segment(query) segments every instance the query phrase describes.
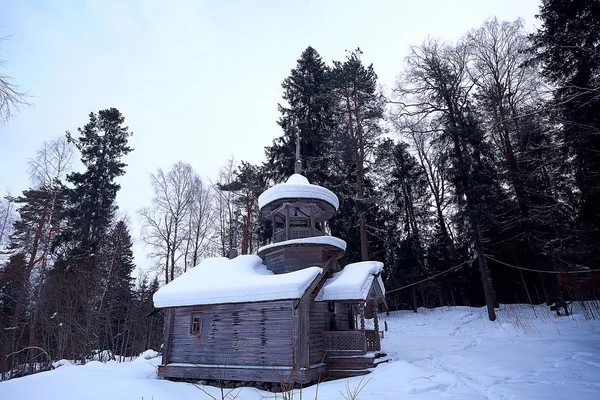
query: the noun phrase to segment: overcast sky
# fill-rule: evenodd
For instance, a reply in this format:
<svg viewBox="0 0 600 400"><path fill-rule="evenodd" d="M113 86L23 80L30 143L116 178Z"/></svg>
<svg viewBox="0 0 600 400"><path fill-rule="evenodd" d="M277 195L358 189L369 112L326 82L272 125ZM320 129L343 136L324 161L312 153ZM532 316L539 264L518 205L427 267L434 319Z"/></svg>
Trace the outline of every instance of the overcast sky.
<svg viewBox="0 0 600 400"><path fill-rule="evenodd" d="M281 85L307 45L316 48L326 62L345 59L345 50L362 49L364 62L373 64L382 85L392 87L411 45L418 45L429 36L453 41L491 16L511 20L521 17L530 29L539 24L534 18L539 6L538 0L288 1L107 1L25 1L0 0L0 37L10 37L0 44L0 58L7 61L5 73L12 76L21 89L30 92L32 106L0 129L0 189L17 193L28 187L27 162L43 142L83 126L90 112L112 107L120 110L134 135L130 140L134 151L126 157L127 174L118 180L122 187L117 199L120 209L131 217L133 238L140 236L135 211L151 202L149 175L160 167L167 169L178 160L189 161L201 175L213 178L230 156L255 163L263 162L263 148L279 135L277 103L281 101ZM143 248L138 242L135 252L138 265L148 265Z"/></svg>

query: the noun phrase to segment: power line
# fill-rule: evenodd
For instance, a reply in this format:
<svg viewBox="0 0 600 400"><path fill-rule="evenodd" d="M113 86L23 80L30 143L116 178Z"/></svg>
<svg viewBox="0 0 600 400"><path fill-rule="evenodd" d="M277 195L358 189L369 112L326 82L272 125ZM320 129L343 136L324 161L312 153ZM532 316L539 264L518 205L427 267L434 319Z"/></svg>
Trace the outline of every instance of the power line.
<svg viewBox="0 0 600 400"><path fill-rule="evenodd" d="M539 273L556 274L576 274L587 273L600 272L600 269L592 269L594 270L589 269L576 271L549 271L533 269L521 267L504 262L494 258L486 254L483 255L483 256L495 262L508 267L521 270Z"/></svg>
<svg viewBox="0 0 600 400"><path fill-rule="evenodd" d="M459 269L466 264L470 263L474 260L468 260L464 262L453 267L449 269L419 281L391 290L386 290L386 294L387 294L414 286L424 282L435 278L439 276Z"/></svg>
<svg viewBox="0 0 600 400"><path fill-rule="evenodd" d="M553 274L576 274L587 273L600 272L600 269L573 271L549 271L539 270L516 266L499 260L494 258L487 254L483 254L483 256L499 264L512 268L531 272ZM397 288L391 290L387 290L386 294L392 293L401 290L417 285L430 280L447 273L452 272L459 269L465 265L474 261L475 260L467 260L467 261L452 267L449 269L431 276L422 280Z"/></svg>

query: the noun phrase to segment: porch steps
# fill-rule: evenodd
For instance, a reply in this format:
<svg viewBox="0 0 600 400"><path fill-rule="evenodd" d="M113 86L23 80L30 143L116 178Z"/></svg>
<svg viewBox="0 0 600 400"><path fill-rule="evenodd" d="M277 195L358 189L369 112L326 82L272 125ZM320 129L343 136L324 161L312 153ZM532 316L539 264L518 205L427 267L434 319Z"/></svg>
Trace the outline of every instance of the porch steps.
<svg viewBox="0 0 600 400"><path fill-rule="evenodd" d="M365 375L371 372L369 370L375 367L382 362L389 361L386 357L386 353L372 353L364 355L345 356L331 355L327 356L325 360L327 367L329 377L335 379Z"/></svg>
<svg viewBox="0 0 600 400"><path fill-rule="evenodd" d="M366 375L370 373L370 371L368 370L328 370L328 377L334 379L346 378Z"/></svg>

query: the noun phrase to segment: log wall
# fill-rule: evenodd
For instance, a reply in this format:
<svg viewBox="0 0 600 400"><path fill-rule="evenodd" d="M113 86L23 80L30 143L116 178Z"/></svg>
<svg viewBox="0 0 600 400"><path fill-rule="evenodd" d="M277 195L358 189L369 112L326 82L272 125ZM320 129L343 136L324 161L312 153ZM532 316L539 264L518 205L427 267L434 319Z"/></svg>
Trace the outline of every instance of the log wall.
<svg viewBox="0 0 600 400"><path fill-rule="evenodd" d="M265 255L266 267L276 274L286 273L306 268L312 266L319 266L323 263L324 257L324 251L317 245L311 246L289 246L279 249L270 251Z"/></svg>
<svg viewBox="0 0 600 400"><path fill-rule="evenodd" d="M168 350L167 348L168 360L163 360L163 364L172 363L180 363L223 366L293 366L293 349L294 333L292 328L293 306L291 299L271 302L196 306L173 308L173 319ZM191 315L202 314L202 330L199 336L190 334L190 325Z"/></svg>

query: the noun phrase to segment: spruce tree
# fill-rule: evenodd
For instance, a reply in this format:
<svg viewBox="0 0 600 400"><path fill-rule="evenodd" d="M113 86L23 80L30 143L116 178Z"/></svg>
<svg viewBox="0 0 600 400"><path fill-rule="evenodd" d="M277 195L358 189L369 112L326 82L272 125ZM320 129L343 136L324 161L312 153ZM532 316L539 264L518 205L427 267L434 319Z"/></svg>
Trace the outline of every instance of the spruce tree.
<svg viewBox="0 0 600 400"><path fill-rule="evenodd" d="M81 161L86 169L84 172L73 172L67 176L67 181L74 186L67 192L70 206L69 213L71 231L69 236L76 244L75 255L80 258L92 256L97 252L103 236L109 228L117 207L115 203L117 193L121 186L114 181L125 173L126 164L122 161L122 157L126 155L132 150L127 144L130 133L127 126L123 126L124 118L116 107L89 114L90 121L82 128L78 128L79 138L74 138L67 132L68 139L73 142L81 154Z"/></svg>
<svg viewBox="0 0 600 400"><path fill-rule="evenodd" d="M98 345L99 302L101 298L102 285L98 285L102 274L102 244L109 231L117 207L115 203L117 193L120 187L114 180L124 174L126 165L121 159L132 150L127 143L130 132L124 124L124 118L116 108L110 108L89 115L89 122L82 128L78 128L79 137L74 138L67 132L67 137L81 153L81 161L86 170L82 172L73 172L67 176L67 180L72 186L66 190L66 214L67 226L62 230L57 242L60 255L50 276L50 280L57 303L69 308L68 318L65 322L65 330L72 329L74 344L72 357L83 359L90 354L90 348Z"/></svg>
<svg viewBox="0 0 600 400"><path fill-rule="evenodd" d="M426 223L430 216L430 196L427 190L427 182L422 168L408 150L408 144L401 142L395 145L392 140L386 139L379 147L377 153L377 171L383 177L384 185L383 191L385 201L390 203L392 212L390 219L395 222L395 228L387 245L395 247L397 253L393 258L395 262L387 273L387 283L392 287L399 287L407 282L416 282L426 273L425 254L425 240ZM413 311L417 311L417 287L413 286L411 293ZM422 304L428 306L432 304Z"/></svg>
<svg viewBox="0 0 600 400"><path fill-rule="evenodd" d="M600 2L593 0L543 0L538 17L543 24L532 36L536 60L540 62L543 75L555 88L553 93L554 101L553 108L559 112L554 112L555 122L562 127L562 138L566 155L573 158L573 166L576 184L580 193L580 205L578 215L579 224L575 240L583 245L575 244L577 248L571 256L577 264L583 262L591 267L600 261L600 81L600 52L598 46L600 42Z"/></svg>
<svg viewBox="0 0 600 400"><path fill-rule="evenodd" d="M333 156L331 142L335 127L335 122L333 114L333 101L330 95L329 86L329 70L316 50L310 46L303 51L297 62L296 68L292 70L289 77L282 82L284 104L277 105L281 116L278 122L284 134L273 141L272 145L265 148L267 163L266 171L270 178L276 182L282 181L294 173L295 153L297 133L300 133L300 144L303 167L303 174L309 181L321 185L327 185L331 161Z"/></svg>
<svg viewBox="0 0 600 400"><path fill-rule="evenodd" d="M121 345L124 338L125 330L131 327L132 318L133 282L132 273L135 268L132 249L132 241L125 222L120 219L108 234L103 244L101 253L100 272L102 291L99 308L99 315L106 321L103 331L105 336L104 347L116 351L122 351L118 354L125 354Z"/></svg>

